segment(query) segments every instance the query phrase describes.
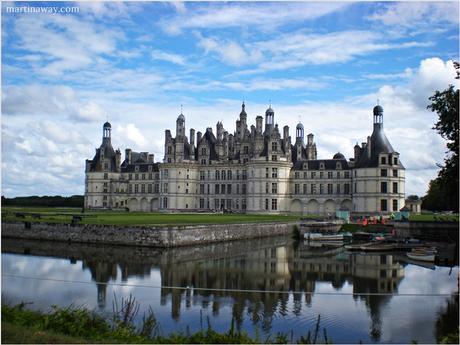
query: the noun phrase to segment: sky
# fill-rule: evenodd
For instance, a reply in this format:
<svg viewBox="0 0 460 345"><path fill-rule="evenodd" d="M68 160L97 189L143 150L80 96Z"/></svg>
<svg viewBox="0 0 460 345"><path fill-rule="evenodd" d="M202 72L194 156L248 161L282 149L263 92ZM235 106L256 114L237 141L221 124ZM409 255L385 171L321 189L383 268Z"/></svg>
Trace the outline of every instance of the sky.
<svg viewBox="0 0 460 345"><path fill-rule="evenodd" d="M125 148L154 153L156 162L162 162L164 151L164 131L169 128L175 136L175 122L182 109L186 119L186 130L204 131L222 120L225 129L232 134L244 100L250 126L271 105L275 112L275 123L290 126L290 136L295 137L295 125L300 121L305 125L305 133L314 133L319 158L330 159L337 152L353 158L353 146L364 141L372 132L372 109L378 102L384 109L384 126L386 135L406 168L406 194L425 195L430 179L435 178L447 151L446 143L432 128L438 116L425 108L435 90L444 90L451 84L459 87L452 61L459 61L459 2L128 2L88 2L2 2L2 194L8 197L32 195L71 195L84 193L85 159L92 159L102 140L102 125L108 119L112 125L112 145L124 153Z"/></svg>

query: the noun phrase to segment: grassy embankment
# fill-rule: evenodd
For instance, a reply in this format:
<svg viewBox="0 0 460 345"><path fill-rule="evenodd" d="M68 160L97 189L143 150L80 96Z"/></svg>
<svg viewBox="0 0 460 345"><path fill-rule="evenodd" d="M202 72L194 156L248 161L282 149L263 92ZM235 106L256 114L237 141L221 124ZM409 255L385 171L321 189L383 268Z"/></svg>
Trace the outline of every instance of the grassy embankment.
<svg viewBox="0 0 460 345"><path fill-rule="evenodd" d="M153 213L134 212L88 211L82 214L80 208L66 208L2 207L2 222L20 221L37 222L60 223L71 223L73 215L81 216L82 220L78 223L87 224L128 225L170 225L215 224L250 223L298 221L301 216L289 215L263 215L241 214L205 214L201 213L175 214Z"/></svg>
<svg viewBox="0 0 460 345"><path fill-rule="evenodd" d="M246 333L235 330L233 319L228 332L219 333L213 330L208 317L206 327L194 333L189 331L163 336L159 325L152 310L143 316L143 322L139 327L134 326L133 321L138 309L138 304L131 298L123 302L121 308L117 309L112 320L108 320L96 313L83 308L70 307L66 308L53 307L50 313L45 313L26 310L23 304L13 307L2 304L2 343L9 343L145 343L165 343L169 344L190 343L226 344L235 343L251 344L256 343L294 343L293 333L278 333L265 339L251 338ZM325 329L320 330L320 317L318 317L317 323L313 332L309 331L307 335L299 338L298 343L310 343L323 342L328 343L327 333Z"/></svg>

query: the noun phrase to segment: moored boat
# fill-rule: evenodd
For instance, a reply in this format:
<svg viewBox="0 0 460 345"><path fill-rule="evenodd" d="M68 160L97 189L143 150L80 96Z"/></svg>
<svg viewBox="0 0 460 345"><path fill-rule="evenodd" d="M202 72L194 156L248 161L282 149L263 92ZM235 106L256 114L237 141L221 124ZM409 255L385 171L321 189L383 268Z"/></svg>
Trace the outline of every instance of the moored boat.
<svg viewBox="0 0 460 345"><path fill-rule="evenodd" d="M430 262L434 262L436 257L437 250L435 248L427 247L416 247L411 250L411 252L407 253L407 257L413 260L416 260Z"/></svg>
<svg viewBox="0 0 460 345"><path fill-rule="evenodd" d="M341 234L326 235L319 233L305 233L304 237L305 237L306 240L313 241L343 241L345 235Z"/></svg>

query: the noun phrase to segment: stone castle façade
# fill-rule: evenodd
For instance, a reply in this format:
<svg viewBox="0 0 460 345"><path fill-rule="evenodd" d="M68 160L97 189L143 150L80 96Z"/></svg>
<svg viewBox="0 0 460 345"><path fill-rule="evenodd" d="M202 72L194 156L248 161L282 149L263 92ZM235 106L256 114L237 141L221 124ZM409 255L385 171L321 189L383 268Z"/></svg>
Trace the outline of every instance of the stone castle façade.
<svg viewBox="0 0 460 345"><path fill-rule="evenodd" d="M217 122L215 135L210 127L203 133L190 129L190 136L186 137L185 116L181 113L176 120L176 136L172 137L171 130L165 130L165 150L162 164L154 161L154 155L147 152L135 152L130 149L125 149L125 159L121 162L121 152L113 149L111 142L111 124L107 122L103 125L103 140L92 160L86 160L85 191L85 209L127 209L131 211L196 212L228 211L241 213L302 214L334 214L336 210L347 209L353 214L373 215L386 214L397 211L404 206L405 169L400 160L399 153L394 150L383 131L383 108L378 105L373 108L373 132L361 146L354 146L354 157L348 160L339 152L330 159L318 159L313 134L308 134L306 143L302 123L297 124L293 143L287 125L281 131L274 120L275 114L270 106L265 112L265 125L262 116L257 116L255 125L248 126L244 102L233 134L226 132L221 122Z"/></svg>

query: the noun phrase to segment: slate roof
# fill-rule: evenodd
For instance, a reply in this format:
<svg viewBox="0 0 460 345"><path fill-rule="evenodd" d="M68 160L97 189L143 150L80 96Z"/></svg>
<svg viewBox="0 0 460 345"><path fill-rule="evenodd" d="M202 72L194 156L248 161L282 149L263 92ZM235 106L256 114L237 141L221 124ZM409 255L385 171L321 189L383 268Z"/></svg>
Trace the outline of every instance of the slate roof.
<svg viewBox="0 0 460 345"><path fill-rule="evenodd" d="M341 170L346 170L350 169L350 168L346 159L318 159L316 160L304 160L298 161L294 163L293 168L295 170L304 170L304 164L308 164L307 165L308 170L320 170L320 166L321 162L324 163L324 170L336 170L336 166L337 162L341 162Z"/></svg>

